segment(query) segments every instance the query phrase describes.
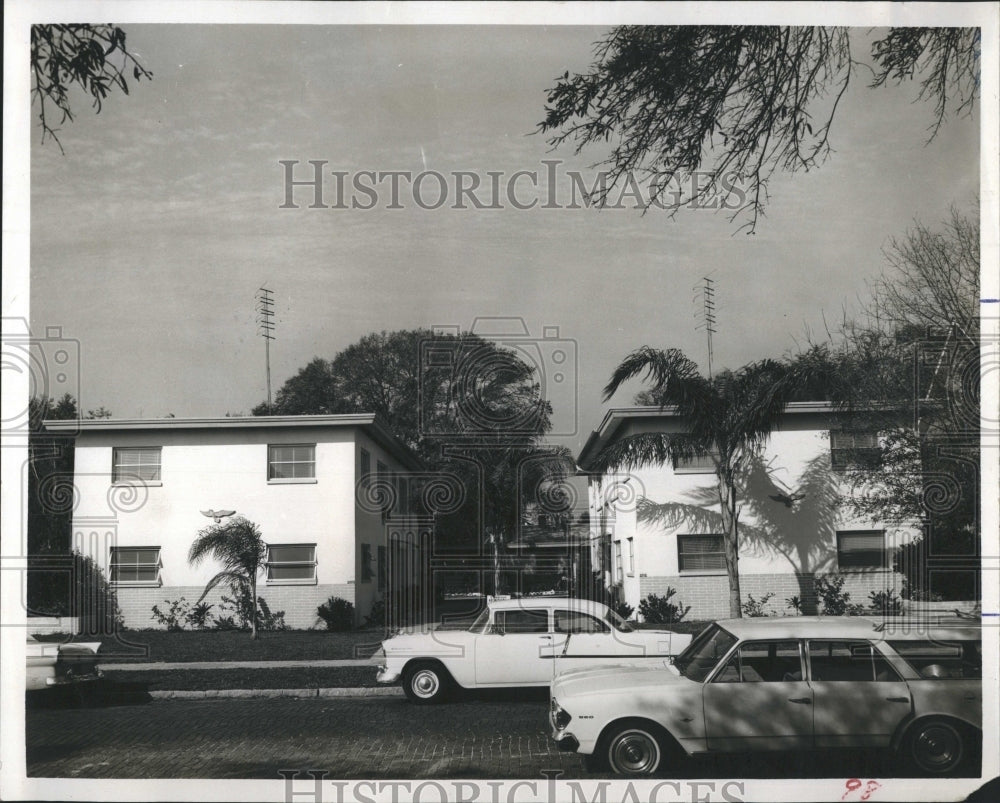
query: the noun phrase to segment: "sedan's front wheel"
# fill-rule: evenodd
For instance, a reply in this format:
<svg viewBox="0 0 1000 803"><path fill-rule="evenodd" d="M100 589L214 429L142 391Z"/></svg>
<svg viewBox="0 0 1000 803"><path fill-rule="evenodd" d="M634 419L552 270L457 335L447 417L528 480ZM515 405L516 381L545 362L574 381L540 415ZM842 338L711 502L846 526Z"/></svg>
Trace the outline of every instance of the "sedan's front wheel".
<svg viewBox="0 0 1000 803"><path fill-rule="evenodd" d="M664 752L660 736L655 729L646 724L628 723L616 727L607 737L605 754L607 758L607 764L614 773L629 776L644 776L653 774L659 768Z"/></svg>
<svg viewBox="0 0 1000 803"><path fill-rule="evenodd" d="M427 704L441 702L448 694L451 684L451 680L446 671L440 665L429 662L420 662L408 666L403 676L403 690L407 697L416 704Z"/></svg>

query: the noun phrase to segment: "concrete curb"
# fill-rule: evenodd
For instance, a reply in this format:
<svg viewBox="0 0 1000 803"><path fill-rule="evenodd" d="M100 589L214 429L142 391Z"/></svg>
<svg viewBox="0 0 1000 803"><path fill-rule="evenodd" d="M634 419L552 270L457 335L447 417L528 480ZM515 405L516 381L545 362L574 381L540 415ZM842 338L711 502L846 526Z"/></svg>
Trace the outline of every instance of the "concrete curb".
<svg viewBox="0 0 1000 803"><path fill-rule="evenodd" d="M341 688L273 689L228 689L194 691L190 690L158 690L146 692L152 699L182 700L249 698L334 698L373 697L391 697L404 696L401 687L347 687Z"/></svg>

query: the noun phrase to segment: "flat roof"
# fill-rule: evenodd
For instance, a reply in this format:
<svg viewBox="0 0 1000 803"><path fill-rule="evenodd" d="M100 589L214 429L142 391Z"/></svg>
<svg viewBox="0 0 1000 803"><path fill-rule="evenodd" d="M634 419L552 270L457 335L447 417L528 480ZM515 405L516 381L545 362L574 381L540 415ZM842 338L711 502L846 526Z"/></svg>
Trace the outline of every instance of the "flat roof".
<svg viewBox="0 0 1000 803"><path fill-rule="evenodd" d="M374 413L355 413L351 414L321 415L242 416L218 417L136 419L114 418L94 419L44 420L44 426L49 432L71 435L90 433L109 433L164 430L171 431L193 430L252 429L311 429L337 427L355 427L363 430L408 468L419 469L424 467L419 458L397 439Z"/></svg>
<svg viewBox="0 0 1000 803"><path fill-rule="evenodd" d="M674 419L683 417L676 406L669 405L664 407L656 406L638 406L623 408L609 408L598 427L591 433L581 451L577 460L578 465L586 469L590 461L610 442L615 438L619 429L628 421L640 419ZM785 408L783 415L822 414L833 414L845 412L832 403L825 401L790 402Z"/></svg>

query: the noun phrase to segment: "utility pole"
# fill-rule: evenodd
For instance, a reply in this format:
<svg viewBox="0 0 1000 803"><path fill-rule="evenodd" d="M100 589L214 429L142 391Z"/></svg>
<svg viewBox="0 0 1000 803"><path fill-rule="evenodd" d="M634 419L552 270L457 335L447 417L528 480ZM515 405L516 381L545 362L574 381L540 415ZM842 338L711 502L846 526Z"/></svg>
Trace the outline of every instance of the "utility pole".
<svg viewBox="0 0 1000 803"><path fill-rule="evenodd" d="M267 398L268 414L272 412L271 378L270 365L270 341L274 339L274 318L273 295L271 290L261 287L255 295L257 318L258 334L265 339L266 382L267 388Z"/></svg>
<svg viewBox="0 0 1000 803"><path fill-rule="evenodd" d="M702 313L703 323L695 328L705 328L707 336L708 364L708 378L712 379L713 349L713 335L716 331L715 326L716 322L714 292L714 281L707 277L703 277L703 283L700 287L696 285L696 296L699 291L702 298L703 306Z"/></svg>

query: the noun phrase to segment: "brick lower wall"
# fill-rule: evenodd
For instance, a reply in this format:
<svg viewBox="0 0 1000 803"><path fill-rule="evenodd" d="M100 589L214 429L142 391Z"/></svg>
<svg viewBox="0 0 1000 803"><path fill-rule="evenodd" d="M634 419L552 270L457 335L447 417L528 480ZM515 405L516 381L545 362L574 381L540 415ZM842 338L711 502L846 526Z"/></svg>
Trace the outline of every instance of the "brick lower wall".
<svg viewBox="0 0 1000 803"><path fill-rule="evenodd" d="M284 619L287 626L294 629L310 629L317 626L326 627L316 614L317 607L331 596L340 597L354 604L355 600L353 583L308 586L258 586L258 595L264 599L272 612L284 611ZM117 600L126 628L139 629L162 627L152 617L151 609L154 604L165 612L170 602L184 597L186 602L193 606L201 594L203 586L164 586L149 588L137 588L121 587L116 589ZM209 615L210 620L220 612L221 596L231 596L228 589L216 587L204 600L215 606ZM366 612L357 612L358 619L362 621Z"/></svg>
<svg viewBox="0 0 1000 803"><path fill-rule="evenodd" d="M671 601L691 606L686 618L690 620L708 620L729 617L729 591L727 575L685 575L640 577L639 594L641 600L650 594L664 595L669 587L677 590ZM805 612L814 614L817 602L813 584L814 578L833 575L804 575L800 577L787 573L769 574L745 575L740 578L741 598L745 604L751 595L758 600L770 592L773 596L763 609L771 616L793 615L795 611L787 606L786 600L796 595L805 600ZM850 603L869 605L869 592L890 589L899 594L902 587L902 574L885 570L866 572L845 572L838 574L846 580L842 591L850 594Z"/></svg>

